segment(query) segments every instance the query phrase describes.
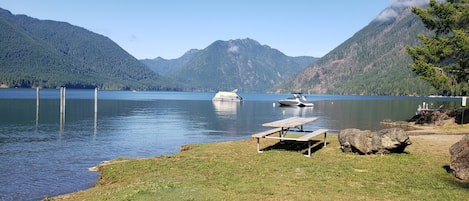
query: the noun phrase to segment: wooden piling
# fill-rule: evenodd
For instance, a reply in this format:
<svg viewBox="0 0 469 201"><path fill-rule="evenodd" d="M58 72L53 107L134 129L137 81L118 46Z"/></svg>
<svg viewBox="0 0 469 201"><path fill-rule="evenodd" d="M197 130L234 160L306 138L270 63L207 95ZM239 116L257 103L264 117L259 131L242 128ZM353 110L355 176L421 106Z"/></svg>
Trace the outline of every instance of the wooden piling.
<svg viewBox="0 0 469 201"><path fill-rule="evenodd" d="M65 101L66 97L65 93L66 93L65 87L61 87L60 90L60 129L62 129L64 128L65 118Z"/></svg>
<svg viewBox="0 0 469 201"><path fill-rule="evenodd" d="M39 110L40 106L39 108L40 100L40 90L38 86L36 89L36 127L38 126L39 118Z"/></svg>
<svg viewBox="0 0 469 201"><path fill-rule="evenodd" d="M98 98L98 88L95 88L94 99L95 97L94 104L94 127L96 130L97 126L97 108L98 100L97 102Z"/></svg>
<svg viewBox="0 0 469 201"><path fill-rule="evenodd" d="M95 88L94 99L95 97L94 106L94 112L97 113L97 106L98 92L98 88Z"/></svg>

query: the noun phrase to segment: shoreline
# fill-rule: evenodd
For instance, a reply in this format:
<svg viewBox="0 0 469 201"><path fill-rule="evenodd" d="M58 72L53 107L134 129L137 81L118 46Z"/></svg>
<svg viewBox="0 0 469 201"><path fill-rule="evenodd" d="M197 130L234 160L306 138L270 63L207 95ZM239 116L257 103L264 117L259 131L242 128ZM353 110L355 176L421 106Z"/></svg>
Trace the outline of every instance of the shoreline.
<svg viewBox="0 0 469 201"><path fill-rule="evenodd" d="M418 145L430 145L435 148L436 147L442 152L448 152L448 147L455 143L461 139L463 135L469 135L469 126L464 126L458 127L459 125L455 127L424 126L418 126L416 130L411 130L407 132L410 138L415 145L410 147L410 150L420 149L424 148ZM130 158L126 159L122 159L118 160L114 159L109 161L104 161L94 167L90 167L88 171L95 171L101 174L100 170L101 171L105 166L129 161L134 160L143 160L143 158ZM43 199L44 200L63 200L74 199L74 195L81 192L85 191L89 191L97 187L92 187L90 188L70 193L55 196ZM182 148L179 152L173 153L176 154L180 153L185 151ZM337 133L334 133L330 135L337 135ZM182 145L181 147L188 146L189 145ZM240 141L246 141L245 139ZM95 181L99 183L99 180Z"/></svg>
<svg viewBox="0 0 469 201"><path fill-rule="evenodd" d="M394 127L399 127L405 129L409 136L416 135L462 135L469 134L469 125L461 125L454 123L454 119L450 119L445 121L444 125L425 124L421 125L415 124L414 122L400 121L396 121L384 120L380 122L382 126L389 127L389 128Z"/></svg>

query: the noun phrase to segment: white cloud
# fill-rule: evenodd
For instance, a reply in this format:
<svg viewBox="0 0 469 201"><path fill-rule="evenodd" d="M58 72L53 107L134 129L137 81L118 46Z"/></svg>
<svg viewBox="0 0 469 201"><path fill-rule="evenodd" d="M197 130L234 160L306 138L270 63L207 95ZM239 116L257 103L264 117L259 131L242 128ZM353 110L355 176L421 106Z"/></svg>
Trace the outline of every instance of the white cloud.
<svg viewBox="0 0 469 201"><path fill-rule="evenodd" d="M394 0L391 4L391 6L389 7L395 8L399 8L416 7L421 7L426 5L429 4L429 0Z"/></svg>
<svg viewBox="0 0 469 201"><path fill-rule="evenodd" d="M386 21L394 19L399 15L399 11L406 8L411 7L421 7L429 4L429 0L393 0L390 6L380 13L375 19L375 20L380 21Z"/></svg>
<svg viewBox="0 0 469 201"><path fill-rule="evenodd" d="M134 34L130 34L132 35L128 36L128 41L132 42L136 42L138 40L136 35Z"/></svg>
<svg viewBox="0 0 469 201"><path fill-rule="evenodd" d="M229 47L227 51L229 52L227 53L238 53L239 49L239 47L235 45L234 45L230 47Z"/></svg>
<svg viewBox="0 0 469 201"><path fill-rule="evenodd" d="M385 10L381 12L379 16L375 18L375 20L380 21L387 21L395 18L399 15L398 14L394 9L390 8L386 8Z"/></svg>

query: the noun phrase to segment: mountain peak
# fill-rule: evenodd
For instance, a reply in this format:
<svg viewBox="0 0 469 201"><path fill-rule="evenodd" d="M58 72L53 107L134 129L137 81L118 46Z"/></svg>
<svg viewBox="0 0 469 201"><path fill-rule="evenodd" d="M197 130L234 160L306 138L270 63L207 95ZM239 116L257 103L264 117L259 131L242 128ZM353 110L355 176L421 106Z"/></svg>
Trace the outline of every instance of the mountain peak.
<svg viewBox="0 0 469 201"><path fill-rule="evenodd" d="M188 90L208 91L229 90L236 88L244 92L265 92L276 84L285 79L314 62L317 59L313 57L306 57L296 58L287 56L277 50L261 44L253 39L247 38L245 39L237 39L225 41L219 40L215 41L204 49L198 51L190 57L184 57L168 62L160 62L144 61L150 68L157 72L170 77L187 84Z"/></svg>
<svg viewBox="0 0 469 201"><path fill-rule="evenodd" d="M41 20L23 15L12 15L8 10L0 9L0 26L2 30L0 34L0 46L9 48L0 48L0 70L2 74L0 81L3 85L10 87L34 87L55 88L61 86L65 86L69 88L80 88L121 89L156 90L168 86L161 77L128 53L107 37L94 33L85 29L68 23L49 20Z"/></svg>
<svg viewBox="0 0 469 201"><path fill-rule="evenodd" d="M402 15L404 11L412 7L421 7L425 6L429 4L428 0L396 0L388 7L381 12L373 21L387 22L396 20L398 17Z"/></svg>
<svg viewBox="0 0 469 201"><path fill-rule="evenodd" d="M296 77L283 83L273 92L303 91L308 93L331 94L381 95L427 95L432 93L434 89L427 83L416 76L407 66L412 62L405 48L408 45L412 46L420 43L417 35L421 33L425 33L426 29L420 19L410 11L409 5L417 5L413 4L409 1L399 0L380 14L380 18L369 24L309 67L298 73ZM390 15L394 13L400 13L397 15Z"/></svg>

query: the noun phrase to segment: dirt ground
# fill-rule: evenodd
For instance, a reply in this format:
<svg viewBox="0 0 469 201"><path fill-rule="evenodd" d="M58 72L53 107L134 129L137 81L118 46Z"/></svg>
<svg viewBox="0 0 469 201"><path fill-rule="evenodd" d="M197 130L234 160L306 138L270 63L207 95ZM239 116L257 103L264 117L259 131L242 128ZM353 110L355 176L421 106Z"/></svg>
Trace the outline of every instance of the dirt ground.
<svg viewBox="0 0 469 201"><path fill-rule="evenodd" d="M443 127L435 126L418 126L416 130L407 131L408 134L413 145L409 146L409 150L416 149L427 149L426 152L438 153L445 154L449 154L449 148L454 144L462 139L465 135L469 135L469 127L465 126L456 125L454 126ZM429 146L432 149L427 150Z"/></svg>
<svg viewBox="0 0 469 201"><path fill-rule="evenodd" d="M409 146L409 150L416 149L428 149L428 147L431 147L431 152L438 153L445 153L449 154L449 149L452 145L461 140L464 136L465 135L438 135L432 134L434 135L410 135L410 139L413 145Z"/></svg>
<svg viewBox="0 0 469 201"><path fill-rule="evenodd" d="M461 128L453 127L446 129L436 127L432 127L428 126L427 127L423 126L421 126L418 128L420 129L407 131L409 135L414 135L412 136L419 135L468 135L469 133L469 128L467 127Z"/></svg>

